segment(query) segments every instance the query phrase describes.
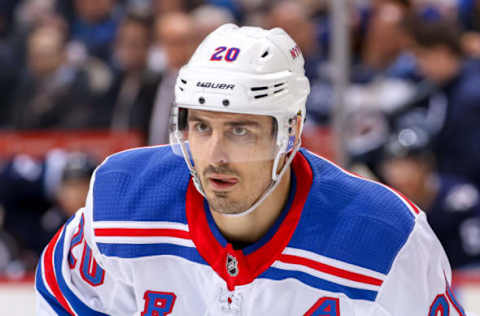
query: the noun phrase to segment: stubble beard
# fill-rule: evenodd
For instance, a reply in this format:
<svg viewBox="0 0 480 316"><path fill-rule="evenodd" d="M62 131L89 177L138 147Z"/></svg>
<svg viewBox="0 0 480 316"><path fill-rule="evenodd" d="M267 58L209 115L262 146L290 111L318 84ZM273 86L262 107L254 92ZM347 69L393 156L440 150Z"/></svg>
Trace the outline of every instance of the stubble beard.
<svg viewBox="0 0 480 316"><path fill-rule="evenodd" d="M241 213L249 208L252 203L248 202L253 198L249 197L240 201L233 199L231 192L224 192L214 191L210 190L210 192L206 192L206 198L208 202L210 209L215 212L223 214L237 214ZM227 166L222 166L218 167L208 166L202 173L203 176L201 181L205 189L206 187L208 172L228 174L236 177L237 173Z"/></svg>
<svg viewBox="0 0 480 316"><path fill-rule="evenodd" d="M233 215L242 213L249 209L263 194L270 184L271 182L267 181L259 186L259 183L252 183L253 188L258 186L259 189L251 192L245 196L241 196L236 198L232 196L234 192L222 192L210 190L206 190L206 198L208 202L210 210L222 214L228 214ZM209 167L202 173L203 177L201 183L206 184L207 171L218 171L218 173L222 173L234 175L239 174L225 166L218 168Z"/></svg>
<svg viewBox="0 0 480 316"><path fill-rule="evenodd" d="M251 198L249 198L241 202L234 200L230 198L228 192L212 192L210 198L207 194L207 200L209 204L210 209L215 212L223 214L238 214L243 212L249 208L254 202L250 202Z"/></svg>

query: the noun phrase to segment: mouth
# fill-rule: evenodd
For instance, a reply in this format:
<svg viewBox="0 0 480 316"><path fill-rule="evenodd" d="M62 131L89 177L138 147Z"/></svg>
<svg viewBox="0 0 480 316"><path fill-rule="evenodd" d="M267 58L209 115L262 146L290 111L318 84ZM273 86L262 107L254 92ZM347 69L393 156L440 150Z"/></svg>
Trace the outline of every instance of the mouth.
<svg viewBox="0 0 480 316"><path fill-rule="evenodd" d="M237 178L228 176L220 175L211 175L207 177L207 178L209 186L211 187L213 191L228 191L232 189L239 181Z"/></svg>

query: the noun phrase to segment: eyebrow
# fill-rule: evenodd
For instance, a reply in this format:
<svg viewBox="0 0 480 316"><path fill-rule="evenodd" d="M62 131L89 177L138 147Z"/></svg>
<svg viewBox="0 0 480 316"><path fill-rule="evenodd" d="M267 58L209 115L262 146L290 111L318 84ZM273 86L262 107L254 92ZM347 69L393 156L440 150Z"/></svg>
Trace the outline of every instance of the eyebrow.
<svg viewBox="0 0 480 316"><path fill-rule="evenodd" d="M258 122L254 121L246 120L241 120L243 121L238 121L226 122L226 125L235 126L247 126L256 127L260 127L260 125Z"/></svg>
<svg viewBox="0 0 480 316"><path fill-rule="evenodd" d="M226 120L225 125L234 126L243 126L260 127L260 125L257 121L249 120L238 120L233 121L227 121ZM201 122L205 122L209 120L205 119L204 119L195 115L189 115L188 117L188 121L191 122L197 121Z"/></svg>

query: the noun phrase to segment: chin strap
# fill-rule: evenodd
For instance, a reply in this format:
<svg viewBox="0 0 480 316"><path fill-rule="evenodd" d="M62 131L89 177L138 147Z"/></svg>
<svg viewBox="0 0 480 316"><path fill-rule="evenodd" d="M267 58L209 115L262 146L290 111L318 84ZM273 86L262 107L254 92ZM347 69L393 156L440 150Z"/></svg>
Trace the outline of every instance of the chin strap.
<svg viewBox="0 0 480 316"><path fill-rule="evenodd" d="M181 151L188 168L193 179L194 184L197 190L200 194L206 198L206 195L202 187L198 173L194 168L192 163L190 159L190 155L188 153L188 149L186 148L184 140L179 131L175 132L175 137L180 145Z"/></svg>

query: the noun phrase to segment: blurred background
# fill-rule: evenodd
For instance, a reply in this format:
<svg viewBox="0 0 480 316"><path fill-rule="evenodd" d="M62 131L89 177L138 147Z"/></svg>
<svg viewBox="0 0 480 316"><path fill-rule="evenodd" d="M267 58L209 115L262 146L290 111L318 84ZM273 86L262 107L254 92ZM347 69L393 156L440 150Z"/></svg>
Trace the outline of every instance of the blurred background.
<svg viewBox="0 0 480 316"><path fill-rule="evenodd" d="M0 310L15 315L33 315L33 272L42 249L65 220L83 204L90 176L96 166L109 154L132 147L168 143L168 123L177 72L207 33L224 23L284 28L298 44L305 58L306 75L310 79L312 91L307 101L307 119L303 140L304 146L356 173L391 186L421 207L445 249L454 270L454 284L467 309L480 314L480 84L480 0L124 0L0 0L0 194Z"/></svg>

